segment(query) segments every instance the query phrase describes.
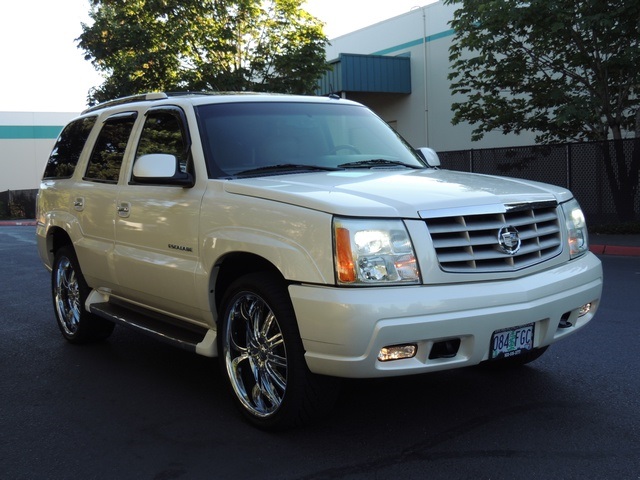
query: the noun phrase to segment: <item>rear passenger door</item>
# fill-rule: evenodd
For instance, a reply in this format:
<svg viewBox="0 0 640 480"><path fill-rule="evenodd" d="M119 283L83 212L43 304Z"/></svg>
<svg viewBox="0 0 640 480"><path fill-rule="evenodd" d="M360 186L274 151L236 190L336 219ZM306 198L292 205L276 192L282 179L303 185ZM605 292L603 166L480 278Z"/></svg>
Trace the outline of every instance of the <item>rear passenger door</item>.
<svg viewBox="0 0 640 480"><path fill-rule="evenodd" d="M203 193L197 186L190 188L169 184L141 184L134 182L131 174L132 168L128 172L129 178L121 190L117 201L115 262L120 294L130 300L178 316L196 319L203 313L196 307L195 272L198 262L198 230L200 206ZM184 113L179 107L165 107L151 108L146 114L134 155L133 164L143 155L159 153L174 155L179 161L181 170L195 175L191 160L190 138Z"/></svg>
<svg viewBox="0 0 640 480"><path fill-rule="evenodd" d="M70 200L82 231L81 239L74 245L84 274L91 286L113 287L116 281L113 260L115 230L114 221L116 214L116 200L119 188L118 184L124 159L130 148L130 138L137 116L137 112L126 112L113 115L104 120L93 146L86 168L80 181L75 185L73 196Z"/></svg>

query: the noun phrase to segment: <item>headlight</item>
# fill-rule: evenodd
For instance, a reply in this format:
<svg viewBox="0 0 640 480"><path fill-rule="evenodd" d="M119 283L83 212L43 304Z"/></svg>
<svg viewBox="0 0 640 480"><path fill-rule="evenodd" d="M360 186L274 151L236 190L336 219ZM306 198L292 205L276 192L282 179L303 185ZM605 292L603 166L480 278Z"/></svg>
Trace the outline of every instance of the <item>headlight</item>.
<svg viewBox="0 0 640 480"><path fill-rule="evenodd" d="M348 285L395 284L419 283L420 279L419 272L412 244L403 222L399 220L354 219L334 218L333 224L334 244L334 255L337 280L339 284Z"/></svg>
<svg viewBox="0 0 640 480"><path fill-rule="evenodd" d="M588 251L588 236L585 218L583 213L577 201L574 199L561 205L564 213L568 235L568 243L570 254L572 258L583 254Z"/></svg>

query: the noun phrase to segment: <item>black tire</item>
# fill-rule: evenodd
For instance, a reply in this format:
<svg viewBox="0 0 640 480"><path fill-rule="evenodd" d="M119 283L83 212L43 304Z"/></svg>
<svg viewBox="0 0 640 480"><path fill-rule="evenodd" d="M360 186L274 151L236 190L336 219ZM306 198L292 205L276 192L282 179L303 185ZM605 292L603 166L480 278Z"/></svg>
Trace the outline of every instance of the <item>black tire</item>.
<svg viewBox="0 0 640 480"><path fill-rule="evenodd" d="M243 276L233 283L226 292L221 304L220 333L220 357L223 374L228 382L235 403L249 423L266 430L280 430L307 423L320 416L332 406L338 393L337 379L316 375L309 371L304 358L304 351L293 309L285 284L280 276L270 273L257 273Z"/></svg>
<svg viewBox="0 0 640 480"><path fill-rule="evenodd" d="M85 308L85 302L91 290L83 277L75 252L71 246L63 246L56 252L52 272L52 294L54 309L58 325L63 335L70 343L79 344L103 340L111 334L114 328L114 323L89 313Z"/></svg>
<svg viewBox="0 0 640 480"><path fill-rule="evenodd" d="M541 357L547 350L550 346L546 346L534 349L524 354L497 360L492 360L484 362L480 364L483 367L493 369L503 369L516 368L525 365L534 361Z"/></svg>

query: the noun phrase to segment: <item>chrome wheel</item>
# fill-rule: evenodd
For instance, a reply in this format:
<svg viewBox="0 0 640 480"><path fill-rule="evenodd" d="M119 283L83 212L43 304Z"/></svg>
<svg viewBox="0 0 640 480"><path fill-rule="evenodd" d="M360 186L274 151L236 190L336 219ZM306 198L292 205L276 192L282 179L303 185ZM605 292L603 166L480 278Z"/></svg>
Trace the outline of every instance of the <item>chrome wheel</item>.
<svg viewBox="0 0 640 480"><path fill-rule="evenodd" d="M225 318L223 349L227 373L234 392L244 408L252 415L259 418L266 418L278 411L286 395L288 374L287 353L282 332L275 314L266 302L257 294L247 291L242 291L235 295L231 302Z"/></svg>
<svg viewBox="0 0 640 480"><path fill-rule="evenodd" d="M56 312L62 328L67 335L72 336L77 333L81 314L80 289L77 276L69 258L63 256L58 263L55 271L53 288L54 294L54 301Z"/></svg>
<svg viewBox="0 0 640 480"><path fill-rule="evenodd" d="M286 282L277 272L254 272L240 277L230 284L222 299L219 321L220 333L218 337L220 365L236 405L251 424L266 430L280 430L307 423L327 412L337 396L339 390L334 379L312 374L306 364L305 351L298 327L295 313Z"/></svg>
<svg viewBox="0 0 640 480"><path fill-rule="evenodd" d="M74 250L71 246L63 246L56 253L52 269L51 283L53 304L58 325L63 335L69 342L78 344L102 340L110 335L114 327L113 323L92 314L85 309L85 303L91 290L84 278Z"/></svg>

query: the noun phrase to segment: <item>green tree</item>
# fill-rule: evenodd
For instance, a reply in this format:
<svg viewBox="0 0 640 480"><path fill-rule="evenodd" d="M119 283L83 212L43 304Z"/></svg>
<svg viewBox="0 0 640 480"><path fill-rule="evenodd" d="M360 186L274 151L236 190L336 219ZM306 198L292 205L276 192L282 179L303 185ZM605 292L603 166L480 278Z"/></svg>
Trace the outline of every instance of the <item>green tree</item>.
<svg viewBox="0 0 640 480"><path fill-rule="evenodd" d="M78 40L79 47L84 50L85 56L105 78L104 84L91 90L88 100L90 104L118 97L151 91L200 90L247 90L292 93L313 93L317 80L327 68L325 57L326 38L321 23L301 8L302 0L91 0L90 18L94 21L91 25L82 24L83 31Z"/></svg>
<svg viewBox="0 0 640 480"><path fill-rule="evenodd" d="M456 34L450 52L452 71L449 75L452 93L464 95L464 100L453 104L453 124L466 121L475 126L471 139L478 140L487 132L497 130L507 133L536 132L536 142L545 143L561 141L600 141L613 140L613 152L603 144L605 168L620 220L633 220L640 165L640 17L640 2L634 0L444 0L448 4L460 4L451 23ZM629 162L625 159L621 140L635 134L636 142L633 156Z"/></svg>

